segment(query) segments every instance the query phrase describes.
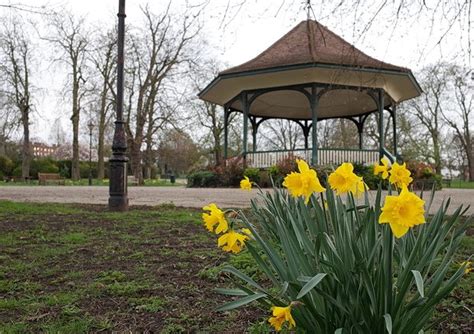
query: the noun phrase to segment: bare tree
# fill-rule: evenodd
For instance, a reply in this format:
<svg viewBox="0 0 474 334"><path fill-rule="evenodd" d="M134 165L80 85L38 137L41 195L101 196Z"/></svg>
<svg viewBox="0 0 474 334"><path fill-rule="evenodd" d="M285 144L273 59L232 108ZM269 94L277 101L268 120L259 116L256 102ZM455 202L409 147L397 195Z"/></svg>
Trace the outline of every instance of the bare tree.
<svg viewBox="0 0 474 334"><path fill-rule="evenodd" d="M65 64L69 69L69 78L72 109L71 112L71 119L73 131L73 140L72 165L71 176L74 181L80 179L79 154L79 131L81 107L81 103L87 91L85 87L86 80L84 76L87 57L88 38L88 34L85 28L85 23L84 18L77 18L71 13L64 10L60 13L57 13L50 18L50 24L54 31L51 36L44 38L55 46L61 53L60 57L56 60Z"/></svg>
<svg viewBox="0 0 474 334"><path fill-rule="evenodd" d="M5 20L0 36L0 43L2 51L2 60L0 68L5 77L7 85L7 96L13 106L15 106L20 116L23 136L22 148L21 152L22 156L22 177L27 179L30 175L30 167L32 156L30 144L30 119L32 107L31 104L31 94L32 86L30 81L31 71L31 57L32 53L31 46L31 42L25 33L22 28L24 22L20 21L20 17L18 16L10 20Z"/></svg>
<svg viewBox="0 0 474 334"><path fill-rule="evenodd" d="M288 120L280 119L276 119L272 120L268 120L262 123L260 131L261 135L264 140L264 147L269 147L267 148L274 149L295 150L299 144L300 147L304 142L302 141L303 135L302 129L296 122Z"/></svg>
<svg viewBox="0 0 474 334"><path fill-rule="evenodd" d="M425 157L432 159L434 163L435 169L437 174L441 174L442 164L442 158L441 154L443 145L442 134L442 127L441 116L444 106L444 101L448 98L447 75L448 65L443 63L439 63L423 68L418 76L421 85L424 92L420 97L412 100L408 104L407 114L414 116L415 120L419 122L424 129L428 133L431 143L424 152ZM415 141L419 141L418 137Z"/></svg>
<svg viewBox="0 0 474 334"><path fill-rule="evenodd" d="M443 118L453 130L456 137L463 149L467 162L469 180L474 182L474 140L471 127L474 121L474 84L472 79L470 70L460 66L452 65L449 70L450 82L455 99L455 108L452 109L450 113L443 111Z"/></svg>
<svg viewBox="0 0 474 334"><path fill-rule="evenodd" d="M176 18L171 15L168 6L167 10L159 16L154 15L147 6L142 9L145 19L146 27L137 34L132 35L131 39L132 59L130 59L131 67L128 68L129 77L128 82L128 108L126 108L126 128L131 159L131 164L134 175L142 184L143 180L142 165L142 146L147 135L156 132L157 124L163 123L163 115L159 115L160 111L157 101L164 82L179 65L187 60L185 52L187 46L197 33L192 27L194 20L185 14L179 29L175 24Z"/></svg>
<svg viewBox="0 0 474 334"><path fill-rule="evenodd" d="M113 82L115 81L115 70L116 66L115 58L117 41L116 38L116 33L113 29L97 35L94 43L95 47L90 53L90 57L94 73L100 75L90 76L94 78L92 83L95 87L93 97L96 101L97 124L96 124L98 136L98 148L97 146L98 156L97 174L98 179L104 179L105 133L111 119L114 103L114 98L115 94Z"/></svg>

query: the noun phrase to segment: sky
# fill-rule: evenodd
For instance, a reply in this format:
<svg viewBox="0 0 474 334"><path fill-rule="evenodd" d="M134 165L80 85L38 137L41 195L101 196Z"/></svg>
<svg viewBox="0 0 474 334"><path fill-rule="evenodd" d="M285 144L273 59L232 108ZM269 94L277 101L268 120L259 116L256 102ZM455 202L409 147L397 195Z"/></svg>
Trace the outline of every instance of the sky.
<svg viewBox="0 0 474 334"><path fill-rule="evenodd" d="M437 0L425 0L429 9L418 14L416 5L400 10L399 16L395 17L397 1L388 1L386 7L379 7L383 0L362 0L364 6L356 6L357 2L346 0L343 6L337 7L341 1L327 0L313 1L311 16L348 41L369 55L383 61L410 68L415 72L423 67L440 59L459 62L472 68L473 60L467 49L466 17L457 16L456 8L446 8L436 9ZM179 14L185 6L196 6L205 3L201 18L203 33L209 44L208 51L229 66L237 65L255 57L302 20L306 19L308 14L303 0L174 0L171 3L171 10ZM42 58L37 77L38 81L37 115L31 130L42 140L49 141L49 129L56 118L60 116L63 127L69 127L69 107L60 96L61 85L65 82L65 73L49 61L48 47L39 40L38 62ZM118 7L118 0L60 0L56 1L30 0L5 1L0 0L0 4L42 7L46 10L59 10L64 7L84 17L93 24L105 27L116 25L116 14ZM153 12L161 12L168 3L164 1L126 0L126 24L139 24L142 20L140 7L148 3ZM6 8L0 8L0 15L16 15L16 12ZM41 16L22 12L22 16L31 16L41 26ZM373 12L378 14L372 22ZM454 22L451 28L446 22Z"/></svg>

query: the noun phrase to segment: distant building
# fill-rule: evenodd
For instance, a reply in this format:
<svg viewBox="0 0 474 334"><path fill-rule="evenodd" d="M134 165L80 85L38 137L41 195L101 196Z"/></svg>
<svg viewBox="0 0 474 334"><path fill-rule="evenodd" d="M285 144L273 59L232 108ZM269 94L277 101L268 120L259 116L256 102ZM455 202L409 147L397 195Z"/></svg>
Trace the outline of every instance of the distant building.
<svg viewBox="0 0 474 334"><path fill-rule="evenodd" d="M32 145L33 156L42 158L43 157L51 157L55 155L58 148L58 146L56 145L52 145L52 146L42 143L36 142L34 142L30 145Z"/></svg>

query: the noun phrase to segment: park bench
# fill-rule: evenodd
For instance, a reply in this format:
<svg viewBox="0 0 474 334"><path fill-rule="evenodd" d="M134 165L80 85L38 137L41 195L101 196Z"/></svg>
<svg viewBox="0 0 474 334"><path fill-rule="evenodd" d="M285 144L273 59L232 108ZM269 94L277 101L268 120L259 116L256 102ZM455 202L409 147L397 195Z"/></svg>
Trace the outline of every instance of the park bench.
<svg viewBox="0 0 474 334"><path fill-rule="evenodd" d="M60 174L56 173L38 173L39 186L40 185L45 185L48 183L54 183L60 185L65 185L65 179L63 178L61 178Z"/></svg>
<svg viewBox="0 0 474 334"><path fill-rule="evenodd" d="M127 184L132 185L137 185L137 187L139 183L137 179L134 175L130 175L128 176L127 177Z"/></svg>

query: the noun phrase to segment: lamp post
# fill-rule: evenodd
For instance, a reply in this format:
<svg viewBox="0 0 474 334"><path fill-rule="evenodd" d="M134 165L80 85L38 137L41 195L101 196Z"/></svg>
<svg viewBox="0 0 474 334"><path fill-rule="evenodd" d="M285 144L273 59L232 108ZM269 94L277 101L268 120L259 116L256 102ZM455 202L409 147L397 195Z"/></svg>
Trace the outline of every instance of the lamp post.
<svg viewBox="0 0 474 334"><path fill-rule="evenodd" d="M112 149L112 156L109 160L110 171L109 198L109 210L114 211L124 211L128 210L127 182L127 165L128 159L126 155L127 147L127 143L123 118L123 85L124 63L124 46L125 24L125 0L119 0L118 25L118 37L117 48L118 52L117 59L117 73L116 106L116 118Z"/></svg>
<svg viewBox="0 0 474 334"><path fill-rule="evenodd" d="M90 141L89 142L89 170L88 183L90 187L92 184L92 133L94 126L94 124L91 119L88 124Z"/></svg>

